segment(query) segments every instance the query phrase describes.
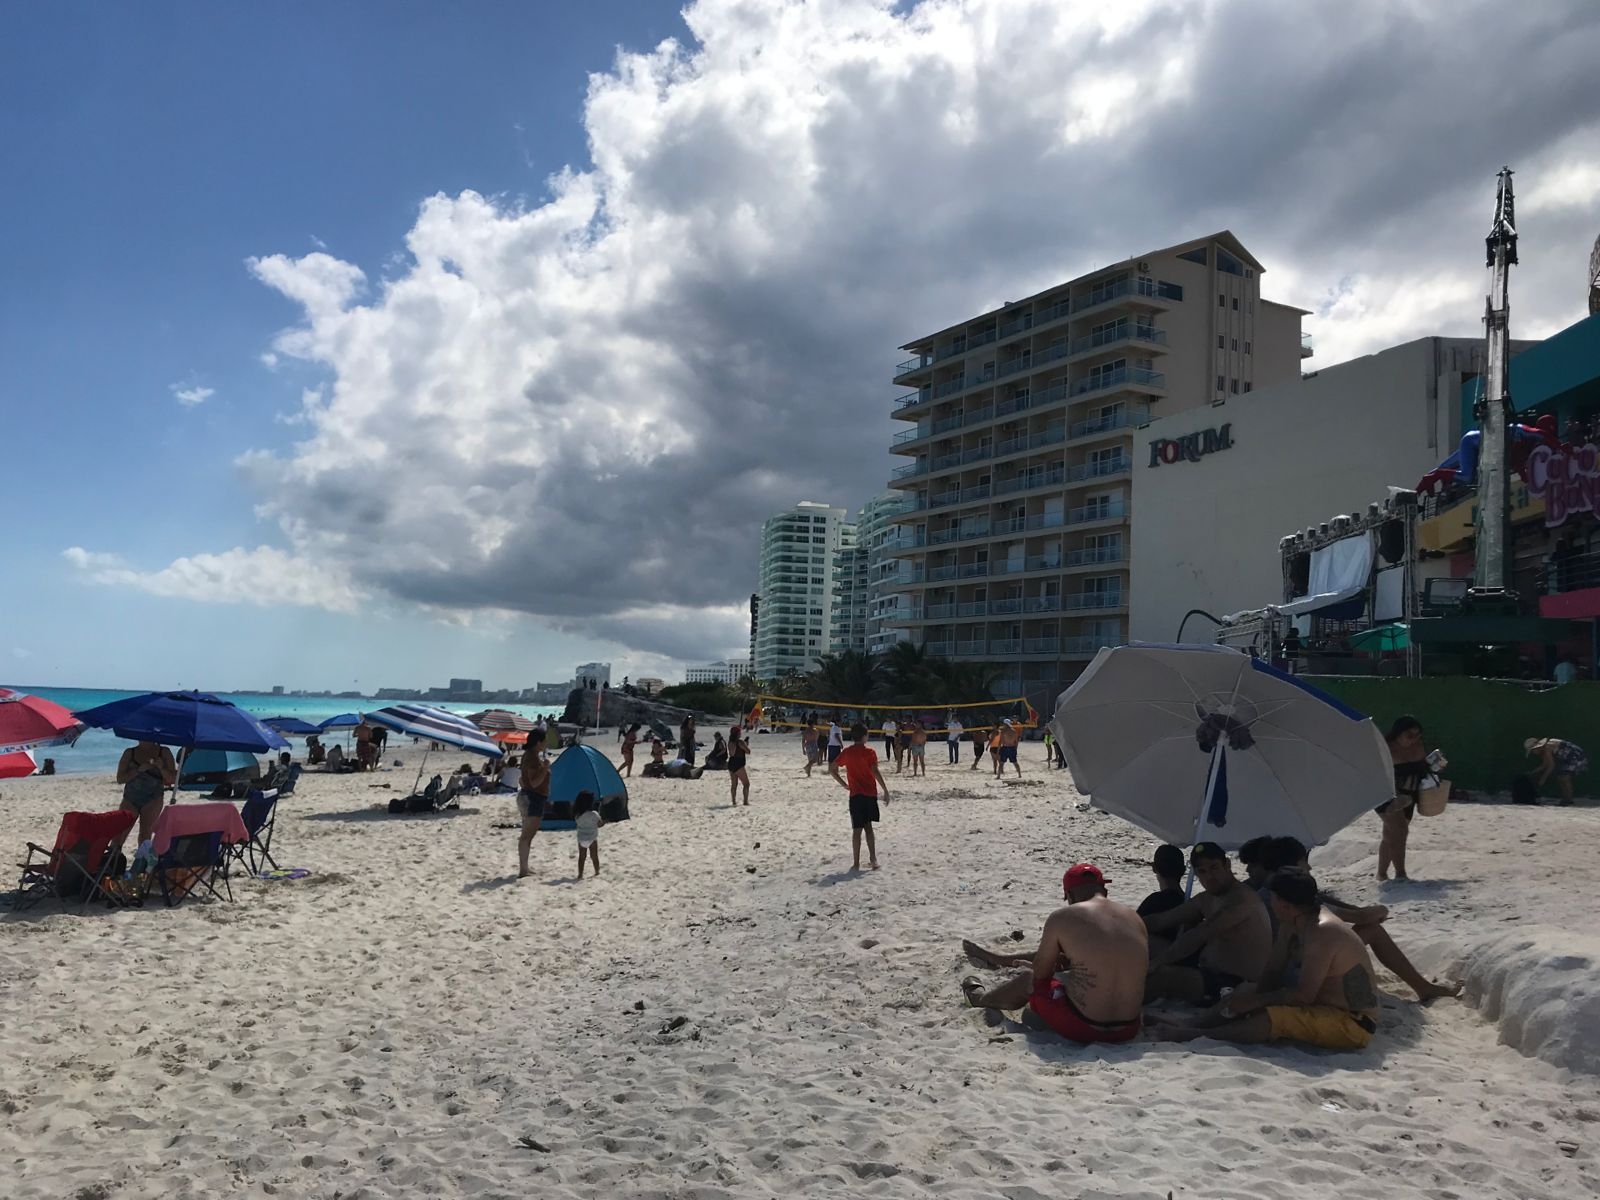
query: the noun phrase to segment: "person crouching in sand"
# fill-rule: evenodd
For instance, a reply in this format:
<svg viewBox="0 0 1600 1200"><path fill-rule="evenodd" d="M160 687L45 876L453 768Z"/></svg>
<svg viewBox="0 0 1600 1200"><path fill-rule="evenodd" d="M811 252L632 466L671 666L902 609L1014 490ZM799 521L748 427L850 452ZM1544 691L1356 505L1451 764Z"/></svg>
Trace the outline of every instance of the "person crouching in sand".
<svg viewBox="0 0 1600 1200"><path fill-rule="evenodd" d="M592 862L594 875L598 876L600 869L598 846L599 827L605 822L598 810L594 793L581 790L574 799L573 811L578 850L577 877L580 882L584 876L586 856Z"/></svg>
<svg viewBox="0 0 1600 1200"><path fill-rule="evenodd" d="M866 725L858 722L850 730L852 745L841 751L829 765L829 775L848 791L852 830L853 870L860 871L861 838L865 835L871 869L879 869L872 825L880 819L878 800L880 795L884 803L889 803L888 787L878 766L877 754L866 744L868 733ZM846 777L841 777L841 767L846 773Z"/></svg>
<svg viewBox="0 0 1600 1200"><path fill-rule="evenodd" d="M1241 985L1207 1015L1192 1023L1151 1023L1153 1037L1184 1042L1203 1035L1240 1044L1292 1041L1333 1050L1350 1050L1366 1048L1375 1032L1378 1001L1371 960L1362 941L1350 925L1319 904L1317 884L1308 874L1278 873L1267 884L1280 930L1272 958L1257 985ZM1298 983L1284 983L1297 946L1299 963Z"/></svg>
<svg viewBox="0 0 1600 1200"><path fill-rule="evenodd" d="M1029 1008L1054 1031L1071 1040L1084 1043L1117 1043L1132 1040L1141 1030L1140 1010L1149 955L1147 934L1143 922L1133 910L1108 899L1103 873L1094 864L1080 863L1069 867L1062 880L1066 904L1048 917L1030 970L987 992L977 976L964 979L961 987L971 1007L1003 1009Z"/></svg>

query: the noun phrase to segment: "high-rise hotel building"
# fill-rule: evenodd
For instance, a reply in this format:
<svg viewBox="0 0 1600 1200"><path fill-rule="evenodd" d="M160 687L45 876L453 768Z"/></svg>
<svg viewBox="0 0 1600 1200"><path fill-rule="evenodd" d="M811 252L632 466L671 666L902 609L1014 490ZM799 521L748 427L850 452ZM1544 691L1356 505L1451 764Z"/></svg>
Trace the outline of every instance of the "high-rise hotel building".
<svg viewBox="0 0 1600 1200"><path fill-rule="evenodd" d="M808 672L821 656L830 651L835 594L835 568L841 549L853 544L854 529L846 509L804 500L792 508L767 519L762 528L759 582L759 624L755 626L752 673L761 680L777 680L790 671Z"/></svg>
<svg viewBox="0 0 1600 1200"><path fill-rule="evenodd" d="M1210 404L1218 406L1216 425L1226 424L1228 397L1298 377L1308 347L1299 331L1303 310L1260 298L1261 266L1231 233L1225 232L1116 263L907 343L913 357L898 367L894 383L911 388L895 400L894 416L910 425L893 439L892 451L907 458L889 482L907 498L898 533L885 547L899 561L900 621L933 654L994 664L1002 670L995 694L1025 694L1044 712L1099 648L1127 640L1130 544L1137 530L1130 472L1135 453L1153 453L1139 430L1157 416Z"/></svg>

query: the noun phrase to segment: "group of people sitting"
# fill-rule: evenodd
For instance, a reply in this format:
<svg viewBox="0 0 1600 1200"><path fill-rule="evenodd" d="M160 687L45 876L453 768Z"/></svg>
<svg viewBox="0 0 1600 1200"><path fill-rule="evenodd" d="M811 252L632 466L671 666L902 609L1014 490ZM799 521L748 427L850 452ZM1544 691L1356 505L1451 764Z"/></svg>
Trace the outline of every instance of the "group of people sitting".
<svg viewBox="0 0 1600 1200"><path fill-rule="evenodd" d="M1187 860L1202 891L1190 899L1182 888L1186 857L1177 846L1160 846L1150 864L1160 886L1135 909L1108 899L1106 877L1095 864L1077 863L1063 877L1064 905L1048 917L1037 951L1021 955L996 953L964 941L966 954L991 968L1027 965L1031 969L991 990L973 975L961 987L974 1008L1029 1009L1054 1031L1078 1042L1125 1042L1147 1027L1155 1038L1180 1041L1204 1035L1241 1044L1292 1041L1335 1050L1363 1049L1376 1031L1378 1001L1372 956L1402 978L1424 1002L1462 990L1425 979L1385 929L1387 908L1352 906L1321 890L1309 872L1306 846L1292 837L1263 837L1244 844L1237 855L1247 874L1240 880L1226 851L1212 842L1194 845ZM1202 1006L1205 1011L1189 1022L1161 1016L1145 1022L1142 1007L1163 1000Z"/></svg>

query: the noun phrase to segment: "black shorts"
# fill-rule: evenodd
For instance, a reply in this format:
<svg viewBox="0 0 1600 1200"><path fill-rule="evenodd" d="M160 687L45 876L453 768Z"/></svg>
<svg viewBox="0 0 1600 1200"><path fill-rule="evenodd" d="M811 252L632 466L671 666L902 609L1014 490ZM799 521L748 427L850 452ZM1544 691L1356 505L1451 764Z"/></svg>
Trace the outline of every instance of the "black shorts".
<svg viewBox="0 0 1600 1200"><path fill-rule="evenodd" d="M1376 807L1373 811L1381 816L1387 814L1397 803L1404 805L1403 816L1408 823L1414 818L1417 802L1413 797L1401 797L1387 801L1383 804Z"/></svg>
<svg viewBox="0 0 1600 1200"><path fill-rule="evenodd" d="M547 795L530 791L522 788L517 794L517 803L520 815L523 821L542 819L545 813L548 800Z"/></svg>
<svg viewBox="0 0 1600 1200"><path fill-rule="evenodd" d="M852 829L866 828L871 824L880 820L880 813L877 795L850 794L849 803Z"/></svg>
<svg viewBox="0 0 1600 1200"><path fill-rule="evenodd" d="M999 760L1001 764L1008 762L1015 764L1017 761L1017 747L1002 745L999 749Z"/></svg>
<svg viewBox="0 0 1600 1200"><path fill-rule="evenodd" d="M1206 1003L1213 1003L1220 999L1222 988L1235 988L1246 981L1242 977L1231 973L1218 971L1203 967L1198 968L1202 980Z"/></svg>
<svg viewBox="0 0 1600 1200"><path fill-rule="evenodd" d="M826 757L829 764L834 762L842 751L843 746L828 745L826 748Z"/></svg>

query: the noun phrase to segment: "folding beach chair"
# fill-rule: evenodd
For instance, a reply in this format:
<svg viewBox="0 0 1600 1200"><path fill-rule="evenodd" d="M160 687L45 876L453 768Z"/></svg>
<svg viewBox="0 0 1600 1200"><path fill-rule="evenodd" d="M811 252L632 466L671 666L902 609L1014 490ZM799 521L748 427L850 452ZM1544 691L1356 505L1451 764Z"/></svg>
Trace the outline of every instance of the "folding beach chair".
<svg viewBox="0 0 1600 1200"><path fill-rule="evenodd" d="M198 891L203 891L218 900L224 898L218 890L219 883L226 891L229 902L233 899L228 876L229 856L220 830L174 837L166 852L159 856L146 879L142 899L157 890L167 906L174 907Z"/></svg>
<svg viewBox="0 0 1600 1200"><path fill-rule="evenodd" d="M116 904L129 903L129 897L119 888L113 886L107 876L114 859L113 848L124 839L138 819L134 812L118 810L104 813L71 812L64 814L53 849L28 842L14 906L19 909L30 907L47 896L82 898L84 905L97 898Z"/></svg>
<svg viewBox="0 0 1600 1200"><path fill-rule="evenodd" d="M241 819L250 836L249 841L234 843L226 848L231 860L246 866L251 875L259 874L263 863L276 869L278 865L270 854L277 804L283 797L292 793L299 769L297 764L284 788L264 791L258 790L250 792L241 810Z"/></svg>

